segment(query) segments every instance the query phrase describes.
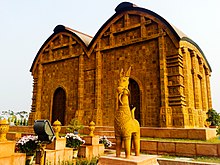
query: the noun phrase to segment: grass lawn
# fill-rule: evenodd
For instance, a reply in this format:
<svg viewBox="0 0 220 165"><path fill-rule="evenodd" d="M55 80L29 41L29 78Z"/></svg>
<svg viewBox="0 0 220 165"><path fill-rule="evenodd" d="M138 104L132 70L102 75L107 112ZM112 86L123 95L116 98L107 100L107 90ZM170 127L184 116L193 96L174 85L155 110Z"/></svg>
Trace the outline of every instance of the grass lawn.
<svg viewBox="0 0 220 165"><path fill-rule="evenodd" d="M183 160L188 161L186 160L190 161L203 162L216 163L220 163L220 158L218 157L204 157L206 156L201 157L203 156L199 157L200 156L196 157L189 158L187 157L183 157L171 156L167 155L163 155L159 157L162 158L163 158L175 160L180 160L185 161Z"/></svg>
<svg viewBox="0 0 220 165"><path fill-rule="evenodd" d="M141 137L141 140L157 141L166 142L188 142L203 143L212 143L217 144L219 143L220 145L220 142L219 137L216 137L212 139L208 140L204 141L206 140L199 140L183 139L177 139L161 138L153 138L145 137Z"/></svg>

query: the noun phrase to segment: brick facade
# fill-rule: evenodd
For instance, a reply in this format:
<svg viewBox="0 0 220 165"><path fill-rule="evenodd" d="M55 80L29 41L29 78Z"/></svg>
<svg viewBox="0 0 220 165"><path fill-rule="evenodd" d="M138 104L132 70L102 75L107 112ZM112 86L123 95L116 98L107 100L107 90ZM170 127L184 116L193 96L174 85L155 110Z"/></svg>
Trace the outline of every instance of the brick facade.
<svg viewBox="0 0 220 165"><path fill-rule="evenodd" d="M34 83L33 88L33 95L32 110L29 119L29 124L33 124L33 120L42 118L49 119L52 123L56 117L61 120L63 125L67 125L72 118L76 117L87 125L91 120L95 121L97 125L110 126L114 125L114 116L117 82L120 69L123 68L127 70L129 66L132 66L131 75L132 82L135 82L136 93L131 94L131 102L137 99L140 106L137 110L141 126L160 127L203 127L207 110L212 107L210 87L210 78L211 69L203 53L197 44L173 27L165 20L160 16L153 12L143 8L135 7L129 3L122 3L116 9L116 13L104 24L93 38L87 35L63 26L59 24L54 30L54 32L44 43L36 56L31 68ZM62 92L58 94L55 92L58 88ZM58 118L63 115L63 118Z"/></svg>

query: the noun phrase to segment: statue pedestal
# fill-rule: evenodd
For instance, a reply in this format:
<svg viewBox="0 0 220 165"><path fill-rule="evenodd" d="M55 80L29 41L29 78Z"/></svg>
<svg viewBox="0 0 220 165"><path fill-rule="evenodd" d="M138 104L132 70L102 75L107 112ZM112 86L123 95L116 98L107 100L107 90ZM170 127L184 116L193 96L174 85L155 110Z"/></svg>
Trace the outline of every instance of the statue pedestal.
<svg viewBox="0 0 220 165"><path fill-rule="evenodd" d="M98 165L159 165L157 161L157 156L147 155L134 156L132 155L131 154L130 159L126 159L124 154L121 154L121 157L116 157L115 153L107 156L101 156L99 159Z"/></svg>
<svg viewBox="0 0 220 165"><path fill-rule="evenodd" d="M104 154L104 144L99 144L99 136L86 136L82 138L85 140L85 145L82 145L79 150L78 156L81 157L85 157L89 159L92 159L92 157L99 156Z"/></svg>

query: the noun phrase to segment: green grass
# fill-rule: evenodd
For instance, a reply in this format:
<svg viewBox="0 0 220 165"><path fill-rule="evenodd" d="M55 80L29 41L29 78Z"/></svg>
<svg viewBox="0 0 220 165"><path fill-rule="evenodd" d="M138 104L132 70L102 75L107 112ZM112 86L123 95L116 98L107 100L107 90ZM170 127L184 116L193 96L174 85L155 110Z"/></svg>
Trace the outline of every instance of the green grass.
<svg viewBox="0 0 220 165"><path fill-rule="evenodd" d="M99 157L94 157L90 160L86 158L77 158L76 161L76 165L97 165Z"/></svg>
<svg viewBox="0 0 220 165"><path fill-rule="evenodd" d="M188 142L203 143L213 143L215 144L220 143L220 141L218 137L212 138L214 139L206 140L207 141L203 140L199 140L183 139L177 139L161 138L153 138L145 137L141 137L141 140L155 141L168 142Z"/></svg>
<svg viewBox="0 0 220 165"><path fill-rule="evenodd" d="M218 157L211 157L199 156L190 158L186 157L168 156L170 155L161 155L160 158L170 159L175 160L185 160L185 162L188 158L190 161L202 162L215 163L220 163L220 158Z"/></svg>
<svg viewBox="0 0 220 165"><path fill-rule="evenodd" d="M220 163L220 158L216 157L198 157L194 158L195 161L204 162L216 163Z"/></svg>

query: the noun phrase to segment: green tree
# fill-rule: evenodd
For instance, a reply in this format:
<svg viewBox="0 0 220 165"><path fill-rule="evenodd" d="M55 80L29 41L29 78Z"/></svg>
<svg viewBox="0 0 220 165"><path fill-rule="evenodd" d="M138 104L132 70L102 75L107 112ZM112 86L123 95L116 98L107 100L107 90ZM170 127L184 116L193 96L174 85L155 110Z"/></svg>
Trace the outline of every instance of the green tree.
<svg viewBox="0 0 220 165"><path fill-rule="evenodd" d="M17 119L17 121L16 125L18 126L20 123L20 119Z"/></svg>
<svg viewBox="0 0 220 165"><path fill-rule="evenodd" d="M21 117L20 122L21 127L23 124L23 119Z"/></svg>
<svg viewBox="0 0 220 165"><path fill-rule="evenodd" d="M23 126L27 125L26 124L26 118L24 118L23 122Z"/></svg>
<svg viewBox="0 0 220 165"><path fill-rule="evenodd" d="M14 111L8 110L10 111L8 111L10 115L14 115Z"/></svg>
<svg viewBox="0 0 220 165"><path fill-rule="evenodd" d="M213 109L209 109L207 113L206 113L208 118L205 120L208 122L210 122L211 126L219 126L220 124L220 115L217 111Z"/></svg>
<svg viewBox="0 0 220 165"><path fill-rule="evenodd" d="M16 126L17 124L17 118L15 118L14 123Z"/></svg>
<svg viewBox="0 0 220 165"><path fill-rule="evenodd" d="M26 120L26 126L28 126L28 117Z"/></svg>

